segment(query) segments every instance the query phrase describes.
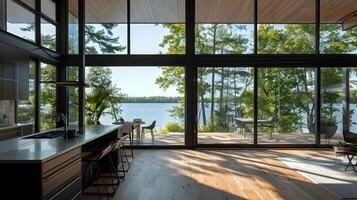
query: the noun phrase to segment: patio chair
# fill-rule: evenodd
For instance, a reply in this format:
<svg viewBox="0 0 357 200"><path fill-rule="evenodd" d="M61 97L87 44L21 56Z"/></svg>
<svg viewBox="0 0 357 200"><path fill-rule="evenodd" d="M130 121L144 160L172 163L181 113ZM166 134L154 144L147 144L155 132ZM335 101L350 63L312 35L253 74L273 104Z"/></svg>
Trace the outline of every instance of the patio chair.
<svg viewBox="0 0 357 200"><path fill-rule="evenodd" d="M148 126L142 127L142 134L145 134L145 129L149 129L151 132L151 136L153 141L154 139L154 134L153 129L155 128L156 124L156 120L152 122L153 123Z"/></svg>
<svg viewBox="0 0 357 200"><path fill-rule="evenodd" d="M269 137L269 139L272 139L272 135L274 130L277 126L277 124L279 120L279 119L278 115L274 115L270 120L258 120L258 126L260 126L261 131L263 127L270 128Z"/></svg>
<svg viewBox="0 0 357 200"><path fill-rule="evenodd" d="M357 134L352 132L343 131L343 137L345 142L347 143L351 143L353 145L357 145Z"/></svg>

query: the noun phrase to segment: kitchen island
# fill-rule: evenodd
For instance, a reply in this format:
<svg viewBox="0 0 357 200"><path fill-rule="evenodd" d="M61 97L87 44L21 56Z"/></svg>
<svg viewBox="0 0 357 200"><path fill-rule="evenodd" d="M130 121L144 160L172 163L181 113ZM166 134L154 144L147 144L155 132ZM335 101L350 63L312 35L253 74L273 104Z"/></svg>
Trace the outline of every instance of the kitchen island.
<svg viewBox="0 0 357 200"><path fill-rule="evenodd" d="M117 138L120 126L116 125L102 125L98 126L87 126L81 130L78 137L65 139L65 137L61 136L49 139L29 139L26 137L11 139L0 142L0 192L5 196L11 197L13 199L81 199L82 183L82 171L81 152L85 151L94 147L98 148Z"/></svg>

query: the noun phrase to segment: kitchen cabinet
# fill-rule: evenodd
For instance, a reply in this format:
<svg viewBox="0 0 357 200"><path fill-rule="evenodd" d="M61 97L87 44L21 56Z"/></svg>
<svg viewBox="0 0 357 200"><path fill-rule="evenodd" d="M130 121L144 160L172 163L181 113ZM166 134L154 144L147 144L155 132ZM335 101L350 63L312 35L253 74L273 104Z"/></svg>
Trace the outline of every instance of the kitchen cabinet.
<svg viewBox="0 0 357 200"><path fill-rule="evenodd" d="M17 68L17 100L28 100L29 98L29 66L23 65L18 65Z"/></svg>
<svg viewBox="0 0 357 200"><path fill-rule="evenodd" d="M0 52L0 100L28 100L29 74L29 60L28 56L24 55L23 52L7 45L0 44L0 49L2 49Z"/></svg>
<svg viewBox="0 0 357 200"><path fill-rule="evenodd" d="M42 193L43 199L71 199L81 192L81 155L81 148L77 148L54 158L42 164Z"/></svg>

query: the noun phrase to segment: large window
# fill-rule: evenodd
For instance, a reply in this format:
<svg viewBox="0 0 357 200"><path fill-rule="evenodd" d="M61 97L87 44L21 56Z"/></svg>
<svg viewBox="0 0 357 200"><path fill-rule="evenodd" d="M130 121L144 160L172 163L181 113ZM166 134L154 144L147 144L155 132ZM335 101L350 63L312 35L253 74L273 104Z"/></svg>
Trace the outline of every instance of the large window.
<svg viewBox="0 0 357 200"><path fill-rule="evenodd" d="M217 1L209 0L196 0L196 32L195 36L196 48L196 54L249 54L253 53L254 45L254 0L230 1L232 0L215 0Z"/></svg>
<svg viewBox="0 0 357 200"><path fill-rule="evenodd" d="M356 68L325 68L321 70L321 98L322 96L321 105L321 144L334 144L340 141L348 141L352 138L357 138L357 125L356 121L357 117L357 91L356 87L357 79L357 72Z"/></svg>
<svg viewBox="0 0 357 200"><path fill-rule="evenodd" d="M357 39L357 35L356 18L355 13L357 9L357 0L320 0L320 52L324 54L347 54L345 53L356 54L357 52L357 47L356 43Z"/></svg>
<svg viewBox="0 0 357 200"><path fill-rule="evenodd" d="M70 125L74 125L74 126L78 125L78 102L79 88L77 87L67 87L68 97L68 121ZM71 67L67 67L67 80L70 81L78 81L78 67L76 66L69 66Z"/></svg>
<svg viewBox="0 0 357 200"><path fill-rule="evenodd" d="M134 140L136 145L182 145L184 142L184 121L185 117L184 108L184 95L185 91L184 80L184 67L169 66L171 67L86 67L86 82L90 84L91 88L86 88L85 107L86 124L104 124L109 125L122 120L126 122L134 122ZM142 127L148 127L142 132Z"/></svg>
<svg viewBox="0 0 357 200"><path fill-rule="evenodd" d="M52 65L41 63L40 68L41 66L41 71L40 96L40 130L43 131L55 128L56 126L56 88L55 84L49 82L51 81L55 81L56 79L56 67Z"/></svg>
<svg viewBox="0 0 357 200"><path fill-rule="evenodd" d="M321 131L320 135L322 144L326 144L335 143L339 140L343 140L342 132L343 130L343 72L343 68L334 68L322 68L321 71L321 127Z"/></svg>
<svg viewBox="0 0 357 200"><path fill-rule="evenodd" d="M34 42L35 40L35 14L24 8L19 5L11 0L7 0L7 31L18 36L31 41Z"/></svg>
<svg viewBox="0 0 357 200"><path fill-rule="evenodd" d="M131 30L131 38L130 42L131 48L131 54L185 54L185 0L156 0L152 1L140 0L131 0L130 14L131 18L131 22L130 26Z"/></svg>
<svg viewBox="0 0 357 200"><path fill-rule="evenodd" d="M254 133L253 126L254 118L253 105L254 99L253 95L254 75L253 68L243 67L200 67L198 70L198 89L197 93L198 105L197 117L198 121L198 143L203 144L225 143L248 144L253 144Z"/></svg>
<svg viewBox="0 0 357 200"><path fill-rule="evenodd" d="M56 3L51 0L47 0L39 1L41 4L41 11L37 10L36 11L35 0L29 0L23 1L24 5L19 2L12 0L7 0L6 3L7 6L6 11L7 20L6 29L7 31L20 37L41 45L52 50L56 51L56 31L57 27L56 16ZM40 41L36 41L36 16L40 16L40 31L41 29L40 37Z"/></svg>
<svg viewBox="0 0 357 200"><path fill-rule="evenodd" d="M68 2L69 6L68 11L68 53L71 54L78 54L79 52L79 30L78 11L78 0L69 0Z"/></svg>
<svg viewBox="0 0 357 200"><path fill-rule="evenodd" d="M29 65L29 99L27 100L22 100L17 102L17 122L20 123L34 123L34 116L35 106L34 108L35 102L35 86L36 62L32 60L30 60Z"/></svg>
<svg viewBox="0 0 357 200"><path fill-rule="evenodd" d="M41 44L42 46L50 49L55 51L56 49L56 26L44 19L41 19Z"/></svg>
<svg viewBox="0 0 357 200"><path fill-rule="evenodd" d="M259 54L315 54L315 48L315 0L258 0L258 28L257 32L258 38L258 48L257 50Z"/></svg>
<svg viewBox="0 0 357 200"><path fill-rule="evenodd" d="M86 53L91 54L126 54L127 52L127 0L115 0L117 1L105 0L100 1L94 0L86 0L85 15L85 47Z"/></svg>
<svg viewBox="0 0 357 200"><path fill-rule="evenodd" d="M315 143L314 127L315 121L315 72L314 68L305 68L258 68L258 143L263 144L275 144L279 143L288 144L302 144Z"/></svg>
<svg viewBox="0 0 357 200"><path fill-rule="evenodd" d="M41 12L52 19L52 20L56 21L56 2L55 4L54 0L41 0Z"/></svg>
<svg viewBox="0 0 357 200"><path fill-rule="evenodd" d="M351 68L345 69L345 73L348 73L348 78L347 80L345 75L344 84L346 84L348 80L348 91L344 91L345 93L344 95L348 97L349 103L349 117L345 122L348 127L349 132L355 134L357 134L357 86L357 68L355 67ZM349 96L346 95L349 94Z"/></svg>

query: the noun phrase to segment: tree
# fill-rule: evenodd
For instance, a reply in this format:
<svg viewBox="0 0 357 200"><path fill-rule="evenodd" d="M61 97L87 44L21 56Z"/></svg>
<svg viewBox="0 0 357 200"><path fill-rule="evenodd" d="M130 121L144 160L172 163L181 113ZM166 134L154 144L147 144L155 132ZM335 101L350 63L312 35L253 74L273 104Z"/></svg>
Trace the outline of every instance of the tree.
<svg viewBox="0 0 357 200"><path fill-rule="evenodd" d="M119 44L119 37L115 37L114 34L113 30L117 25L118 24L106 23L103 23L99 24L86 24L85 27L85 32L86 36L85 43L85 49L86 53L92 54L105 53L117 53L122 51L126 49L126 47Z"/></svg>

